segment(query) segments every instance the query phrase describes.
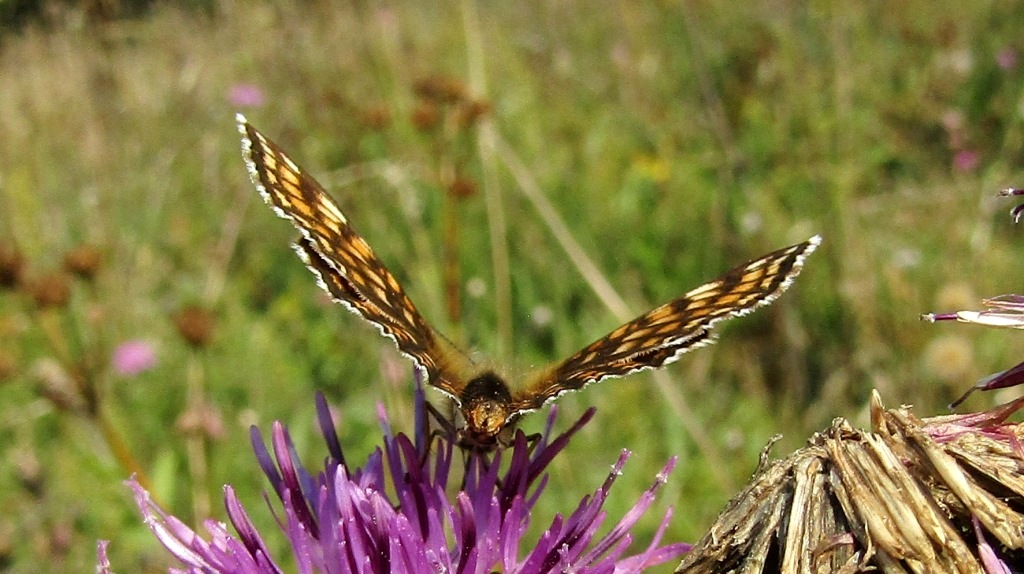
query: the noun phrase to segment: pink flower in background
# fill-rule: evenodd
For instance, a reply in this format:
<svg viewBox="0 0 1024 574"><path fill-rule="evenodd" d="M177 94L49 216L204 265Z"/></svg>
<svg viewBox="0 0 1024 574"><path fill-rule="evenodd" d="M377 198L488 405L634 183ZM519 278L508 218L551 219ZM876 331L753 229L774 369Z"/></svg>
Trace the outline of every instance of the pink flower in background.
<svg viewBox="0 0 1024 574"><path fill-rule="evenodd" d="M257 85L248 83L240 83L232 86L229 91L228 98L232 105L238 107L256 108L264 106L265 100L263 92Z"/></svg>
<svg viewBox="0 0 1024 574"><path fill-rule="evenodd" d="M398 19L396 11L394 9L386 8L381 8L376 11L376 16L379 26L386 31L395 31L398 27Z"/></svg>
<svg viewBox="0 0 1024 574"><path fill-rule="evenodd" d="M953 164L956 171L965 172L970 172L975 170L980 164L980 155L978 152L971 150L960 150L954 155Z"/></svg>
<svg viewBox="0 0 1024 574"><path fill-rule="evenodd" d="M950 109L941 116L941 122L947 133L950 148L955 150L963 148L966 144L965 119L963 112L957 109Z"/></svg>
<svg viewBox="0 0 1024 574"><path fill-rule="evenodd" d="M1004 70L1010 70L1017 67L1018 61L1018 53L1013 47L1005 47L996 54L996 62L999 67Z"/></svg>
<svg viewBox="0 0 1024 574"><path fill-rule="evenodd" d="M122 343L114 350L112 361L113 368L118 373L125 376L134 376L151 369L157 364L156 350L152 344L141 340L133 340Z"/></svg>

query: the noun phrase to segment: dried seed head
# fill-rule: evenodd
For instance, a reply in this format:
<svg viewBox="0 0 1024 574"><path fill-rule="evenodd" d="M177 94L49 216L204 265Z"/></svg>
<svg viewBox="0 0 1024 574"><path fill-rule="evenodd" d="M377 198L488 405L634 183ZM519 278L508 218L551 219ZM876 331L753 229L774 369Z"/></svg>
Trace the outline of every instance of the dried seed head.
<svg viewBox="0 0 1024 574"><path fill-rule="evenodd" d="M436 105L430 102L421 102L414 110L412 116L412 122L417 129L424 132L432 131L439 125L440 114Z"/></svg>
<svg viewBox="0 0 1024 574"><path fill-rule="evenodd" d="M101 262L101 253L96 247L86 244L82 244L72 249L65 254L63 263L66 270L84 280L92 280L100 266Z"/></svg>
<svg viewBox="0 0 1024 574"><path fill-rule="evenodd" d="M973 347L969 338L955 335L945 335L934 339L928 345L923 353L922 362L923 366L931 375L944 382L957 386L970 377L970 374L976 370Z"/></svg>
<svg viewBox="0 0 1024 574"><path fill-rule="evenodd" d="M461 177L456 177L449 185L447 189L448 193L455 198L460 199L471 197L477 193L477 185L473 180Z"/></svg>
<svg viewBox="0 0 1024 574"><path fill-rule="evenodd" d="M18 286L22 280L25 264L24 258L18 249L14 245L8 244L0 244L0 289L12 289Z"/></svg>
<svg viewBox="0 0 1024 574"><path fill-rule="evenodd" d="M0 524L0 565L5 566L13 562L13 557L15 552L15 548L20 548L21 546L16 546L15 540L20 540L24 537L17 535L16 529L10 518L5 518Z"/></svg>
<svg viewBox="0 0 1024 574"><path fill-rule="evenodd" d="M183 411L176 422L176 427L181 433L191 435L199 435L214 441L223 439L226 433L223 418L220 411L215 405L208 403L203 403L195 407Z"/></svg>
<svg viewBox="0 0 1024 574"><path fill-rule="evenodd" d="M75 375L71 373L55 359L45 358L39 360L32 366L31 371L33 377L36 381L40 394L48 399L58 410L76 413L87 413L88 401L82 393L82 385L75 379Z"/></svg>
<svg viewBox="0 0 1024 574"><path fill-rule="evenodd" d="M0 383L1 383L11 378L17 370L16 362L13 356L3 349L0 349Z"/></svg>
<svg viewBox="0 0 1024 574"><path fill-rule="evenodd" d="M391 115L389 110L383 106L376 106L363 111L361 117L362 123L369 129L377 131L383 130L390 126L391 120Z"/></svg>
<svg viewBox="0 0 1024 574"><path fill-rule="evenodd" d="M459 80L453 78L441 76L430 76L416 81L412 87L417 96L425 100L430 100L438 103L449 104L455 103L467 99L467 90L465 84Z"/></svg>
<svg viewBox="0 0 1024 574"><path fill-rule="evenodd" d="M200 348L207 345L212 335L215 319L211 311L195 306L190 306L185 308L173 318L180 335L193 347Z"/></svg>
<svg viewBox="0 0 1024 574"><path fill-rule="evenodd" d="M53 556L62 558L67 556L75 541L75 534L72 525L66 519L62 519L53 524L50 530L49 543L49 547Z"/></svg>
<svg viewBox="0 0 1024 574"><path fill-rule="evenodd" d="M45 480L45 475L40 460L34 451L26 450L16 450L11 457L13 463L15 476L20 484L24 488L33 496L37 498L42 497Z"/></svg>
<svg viewBox="0 0 1024 574"><path fill-rule="evenodd" d="M489 102L472 100L459 108L457 117L459 125L464 129L471 127L484 115L490 111L490 106Z"/></svg>
<svg viewBox="0 0 1024 574"><path fill-rule="evenodd" d="M66 306L70 298L71 292L70 283L67 276L61 272L54 272L32 279L28 287L29 292L39 308L58 308Z"/></svg>
<svg viewBox="0 0 1024 574"><path fill-rule="evenodd" d="M885 409L876 391L870 398L871 429L859 429L840 417L829 428L812 436L805 447L782 459L770 460L767 448L762 454L762 464L744 490L731 501L705 536L685 555L676 572L721 572L724 563L733 571L766 571L765 563L793 565L787 572L919 571L938 572L1019 572L1020 557L1012 552L988 552L994 548L1021 548L1024 544L1021 526L1024 520L1019 507L1020 424L1006 424L1006 418L1022 406L1022 399L984 412L919 419L908 408Z"/></svg>

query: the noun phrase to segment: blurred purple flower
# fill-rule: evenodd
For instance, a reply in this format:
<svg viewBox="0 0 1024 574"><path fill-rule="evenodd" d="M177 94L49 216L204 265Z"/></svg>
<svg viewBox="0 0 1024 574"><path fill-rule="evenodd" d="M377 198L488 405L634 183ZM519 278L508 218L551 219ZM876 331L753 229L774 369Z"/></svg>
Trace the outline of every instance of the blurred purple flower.
<svg viewBox="0 0 1024 574"><path fill-rule="evenodd" d="M949 149L960 149L964 147L966 143L967 136L964 128L965 120L964 114L961 110L953 108L943 113L940 120L947 133Z"/></svg>
<svg viewBox="0 0 1024 574"><path fill-rule="evenodd" d="M1010 70L1016 67L1018 63L1018 53L1016 49L1011 47L1003 47L996 55L996 62L999 67L1004 70Z"/></svg>
<svg viewBox="0 0 1024 574"><path fill-rule="evenodd" d="M455 429L428 430L422 386L417 387L414 441L403 434L393 435L383 409L378 410L385 441L360 469L347 465L324 397L317 395L318 419L329 453L324 469L313 475L301 465L286 428L275 422L271 435L272 452L268 451L258 430L250 430L257 458L283 508L277 520L290 541L298 572L501 572L510 573L571 572L586 573L635 572L679 557L691 547L683 543L658 546L672 511L667 511L651 543L634 556L622 556L633 540L630 530L651 505L656 491L676 463L672 458L630 511L600 539L595 534L607 515L601 508L630 453L624 451L602 486L584 498L567 518L558 513L531 548L523 549L523 538L547 481L545 470L574 434L593 416L592 408L568 431L549 442L556 409L552 410L545 433L533 444L518 430L512 447L491 455L469 452L457 457ZM281 572L230 486L225 488L226 513L237 535L229 533L225 524L209 520L204 525L211 537L206 541L180 521L160 509L133 479L137 503L153 533L190 572L259 573ZM457 458L466 471L457 493L450 499L452 467ZM502 458L510 458L502 473Z"/></svg>
<svg viewBox="0 0 1024 574"><path fill-rule="evenodd" d="M257 85L248 83L240 83L234 85L229 89L228 98L230 103L235 107L252 108L262 107L266 101L263 92Z"/></svg>
<svg viewBox="0 0 1024 574"><path fill-rule="evenodd" d="M975 170L980 163L980 154L973 150L961 150L956 152L953 161L954 170L962 172L970 172Z"/></svg>
<svg viewBox="0 0 1024 574"><path fill-rule="evenodd" d="M119 374L125 376L134 376L151 369L157 364L157 358L155 348L151 343L140 340L131 340L121 344L114 350L111 362L115 371Z"/></svg>
<svg viewBox="0 0 1024 574"><path fill-rule="evenodd" d="M395 31L398 27L399 23L396 11L392 8L378 8L375 14L378 23L381 28L387 31Z"/></svg>

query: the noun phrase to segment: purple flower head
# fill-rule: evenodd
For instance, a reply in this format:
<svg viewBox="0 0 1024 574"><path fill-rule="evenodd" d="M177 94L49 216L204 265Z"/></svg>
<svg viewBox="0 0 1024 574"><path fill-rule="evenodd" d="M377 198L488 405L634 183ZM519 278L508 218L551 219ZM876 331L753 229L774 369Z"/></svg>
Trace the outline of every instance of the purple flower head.
<svg viewBox="0 0 1024 574"><path fill-rule="evenodd" d="M973 172L980 164L981 158L980 154L976 151L968 149L964 149L956 152L953 161L953 166L957 172Z"/></svg>
<svg viewBox="0 0 1024 574"><path fill-rule="evenodd" d="M632 541L631 529L652 503L656 491L676 464L672 459L629 512L601 538L596 533L607 517L602 507L630 454L624 450L603 485L583 498L567 518L558 513L533 547L524 547L524 537L546 483L546 468L594 413L592 408L571 429L549 441L556 411L552 409L546 430L534 443L518 430L510 447L488 455L456 452L457 437L451 429L429 430L422 385L417 386L414 440L403 434L393 434L382 407L379 412L384 434L384 445L373 452L361 468L347 464L324 397L317 396L318 419L329 453L323 470L312 473L301 465L286 427L277 422L272 427L269 451L260 432L253 427L251 436L257 459L281 505L276 519L290 542L299 573L307 574L333 572L452 572L485 573L497 570L508 573L571 572L590 573L635 572L679 557L691 547L685 544L660 545L671 513L667 511L651 544L635 555L624 555ZM225 488L226 513L237 535L230 534L224 524L207 520L208 541L159 508L135 481L129 481L147 523L166 548L191 572L258 573L281 572L230 486ZM465 472L457 489L451 472L455 461L458 468L465 461Z"/></svg>
<svg viewBox="0 0 1024 574"><path fill-rule="evenodd" d="M114 350L111 363L115 371L124 376L134 376L153 368L157 362L156 350L151 343L140 340L131 340L121 344Z"/></svg>
<svg viewBox="0 0 1024 574"><path fill-rule="evenodd" d="M995 55L996 62L999 68L1003 70L1011 70L1017 67L1018 61L1019 59L1017 50L1012 47L1004 47Z"/></svg>
<svg viewBox="0 0 1024 574"><path fill-rule="evenodd" d="M263 93L259 86L249 83L239 83L230 87L228 94L228 100L234 107L253 108L262 107L266 101Z"/></svg>

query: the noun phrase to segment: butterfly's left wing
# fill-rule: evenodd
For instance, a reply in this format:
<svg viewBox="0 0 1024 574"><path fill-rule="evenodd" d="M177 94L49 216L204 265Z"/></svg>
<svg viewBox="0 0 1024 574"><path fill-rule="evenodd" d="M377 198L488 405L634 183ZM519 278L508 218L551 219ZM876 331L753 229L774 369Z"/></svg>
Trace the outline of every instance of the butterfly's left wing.
<svg viewBox="0 0 1024 574"><path fill-rule="evenodd" d="M267 202L283 217L290 220L303 236L295 246L298 254L319 279L321 285L335 300L378 327L382 334L392 339L400 350L426 372L428 383L458 401L465 384L463 371L468 360L426 322L393 275L377 257L364 239L357 234L344 215L319 183L302 169L278 146L239 115L236 120L243 138L243 153L256 187Z"/></svg>
<svg viewBox="0 0 1024 574"><path fill-rule="evenodd" d="M621 377L640 370L654 369L670 363L689 350L712 343L714 339L711 329L719 321L746 314L771 302L788 287L801 270L804 260L821 242L820 236L815 236L804 242L779 250L744 264L668 303L660 306L625 324L555 366L543 371L523 388L513 391L514 412L526 412L537 409L562 394L611 377Z"/></svg>

